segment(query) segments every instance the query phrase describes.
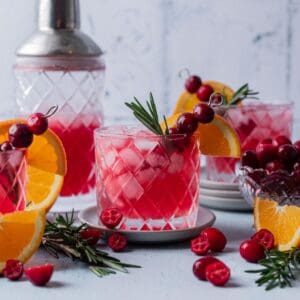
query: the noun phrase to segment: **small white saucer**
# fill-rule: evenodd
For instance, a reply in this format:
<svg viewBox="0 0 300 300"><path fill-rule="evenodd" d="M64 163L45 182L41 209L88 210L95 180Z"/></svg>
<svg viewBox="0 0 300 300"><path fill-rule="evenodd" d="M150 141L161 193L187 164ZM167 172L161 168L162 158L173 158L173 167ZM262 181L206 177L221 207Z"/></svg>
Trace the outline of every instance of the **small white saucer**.
<svg viewBox="0 0 300 300"><path fill-rule="evenodd" d="M226 190L212 189L208 189L203 187L201 188L200 189L200 195L206 196L226 198L236 198L241 199L242 197L242 195L240 191Z"/></svg>
<svg viewBox="0 0 300 300"><path fill-rule="evenodd" d="M193 238L199 234L203 228L209 227L213 224L215 220L215 216L210 210L200 207L198 213L196 225L194 228L179 230L152 231L145 231L123 230L111 230L98 223L97 209L96 206L92 206L83 210L79 212L78 217L81 222L86 224L93 228L99 229L107 234L115 232L119 232L125 235L129 241L137 243L162 243L182 241Z"/></svg>
<svg viewBox="0 0 300 300"><path fill-rule="evenodd" d="M214 197L203 195L200 194L200 205L214 209L216 209L228 211L251 211L253 210L250 206L242 197L240 198L230 198Z"/></svg>

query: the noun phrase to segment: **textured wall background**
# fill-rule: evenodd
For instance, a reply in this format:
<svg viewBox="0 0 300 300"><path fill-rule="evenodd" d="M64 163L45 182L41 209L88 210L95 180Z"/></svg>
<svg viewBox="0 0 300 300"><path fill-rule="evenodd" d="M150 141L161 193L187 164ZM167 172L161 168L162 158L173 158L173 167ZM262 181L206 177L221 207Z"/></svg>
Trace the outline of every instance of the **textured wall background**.
<svg viewBox="0 0 300 300"><path fill-rule="evenodd" d="M113 0L81 0L82 12L82 28L98 42L106 53L107 72L106 91L104 105L108 123L128 119L128 112L122 103L134 95L143 99L151 90L160 102L161 111L169 112L183 88L182 80L178 78L178 71L185 67L207 79L213 79L226 82L236 88L247 81L254 89L261 91L261 99L268 100L296 101L296 119L300 119L300 104L298 100L298 90L300 86L299 68L300 64L300 0ZM12 67L15 49L35 27L38 0L2 0L0 4L0 31L1 37L0 60L0 79L2 95L0 113L13 113L12 106L14 96Z"/></svg>

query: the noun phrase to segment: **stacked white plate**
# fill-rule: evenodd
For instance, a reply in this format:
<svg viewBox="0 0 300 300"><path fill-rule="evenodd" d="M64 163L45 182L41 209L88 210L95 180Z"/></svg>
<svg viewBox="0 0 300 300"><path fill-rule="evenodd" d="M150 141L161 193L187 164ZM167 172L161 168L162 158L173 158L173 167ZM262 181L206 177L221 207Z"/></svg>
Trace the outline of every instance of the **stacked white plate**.
<svg viewBox="0 0 300 300"><path fill-rule="evenodd" d="M205 206L211 208L224 210L235 211L251 211L252 209L246 201L244 200L237 183L227 183L211 181L207 180L202 177L200 181L200 205Z"/></svg>

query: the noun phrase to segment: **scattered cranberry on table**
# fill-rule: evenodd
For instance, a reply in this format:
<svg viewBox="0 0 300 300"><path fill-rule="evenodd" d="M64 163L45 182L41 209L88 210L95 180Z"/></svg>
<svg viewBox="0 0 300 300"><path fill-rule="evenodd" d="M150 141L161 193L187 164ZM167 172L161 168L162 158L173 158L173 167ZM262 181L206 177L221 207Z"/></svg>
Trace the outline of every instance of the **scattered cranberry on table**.
<svg viewBox="0 0 300 300"><path fill-rule="evenodd" d="M197 260L193 265L193 272L196 277L200 280L205 281L207 280L206 275L206 269L209 264L219 261L218 259L212 256L206 256Z"/></svg>
<svg viewBox="0 0 300 300"><path fill-rule="evenodd" d="M103 210L100 215L101 222L107 227L107 228L112 229L116 228L120 223L123 217L123 216L119 209L117 208L109 208L104 210Z"/></svg>
<svg viewBox="0 0 300 300"><path fill-rule="evenodd" d="M54 266L52 264L48 263L43 265L31 267L25 269L25 274L29 281L33 284L37 286L45 286L50 280L52 276L54 270Z"/></svg>
<svg viewBox="0 0 300 300"><path fill-rule="evenodd" d="M261 229L252 236L251 239L256 241L261 244L261 245L265 247L265 249L270 250L274 248L274 243L275 243L273 234L268 230L266 229Z"/></svg>
<svg viewBox="0 0 300 300"><path fill-rule="evenodd" d="M223 232L222 233L219 229L212 227L211 227L204 229L201 233L201 235L206 236L208 240L210 246L210 250L212 251L219 252L223 251L227 243L227 240Z"/></svg>
<svg viewBox="0 0 300 300"><path fill-rule="evenodd" d="M193 252L197 255L203 255L207 254L210 249L210 245L207 237L203 235L199 235L199 236L191 240L190 247L192 252Z"/></svg>
<svg viewBox="0 0 300 300"><path fill-rule="evenodd" d="M221 261L217 261L210 264L206 267L206 272L205 270L207 280L216 286L223 286L227 283L230 278L230 271L229 267L222 262Z"/></svg>
<svg viewBox="0 0 300 300"><path fill-rule="evenodd" d="M102 234L103 233L99 230L91 228L86 228L88 229L81 230L79 233L82 238L88 242L88 244L92 245L96 245L98 242Z"/></svg>
<svg viewBox="0 0 300 300"><path fill-rule="evenodd" d="M249 262L256 263L262 259L265 258L265 251L264 247L256 240L252 239L251 240L247 240L243 242L242 243L240 246L240 254L243 258Z"/></svg>
<svg viewBox="0 0 300 300"><path fill-rule="evenodd" d="M125 236L121 234L117 233L112 233L108 238L107 243L110 248L115 252L120 252L124 250L126 248L127 244L127 240Z"/></svg>
<svg viewBox="0 0 300 300"><path fill-rule="evenodd" d="M24 271L23 263L21 261L12 259L8 259L10 260L7 260L4 268L2 273L3 273L4 276L10 280L15 281L19 280L22 276Z"/></svg>

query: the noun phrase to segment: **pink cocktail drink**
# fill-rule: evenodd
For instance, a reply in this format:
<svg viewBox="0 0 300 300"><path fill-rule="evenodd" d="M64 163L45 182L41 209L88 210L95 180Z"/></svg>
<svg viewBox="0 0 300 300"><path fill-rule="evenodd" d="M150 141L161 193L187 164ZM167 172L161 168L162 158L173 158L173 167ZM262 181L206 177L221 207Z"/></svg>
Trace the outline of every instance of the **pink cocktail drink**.
<svg viewBox="0 0 300 300"><path fill-rule="evenodd" d="M65 177L63 187L61 191L61 196L73 196L87 194L95 188L95 172L94 167L95 161L94 146L93 131L101 126L101 119L98 114L85 114L64 114L58 117L53 116L50 121L50 127L59 137L61 139L65 149L67 158L67 173Z"/></svg>
<svg viewBox="0 0 300 300"><path fill-rule="evenodd" d="M104 209L118 207L124 216L121 225L121 229L142 230L167 230L188 228L195 225L198 209L199 179L200 172L199 149L196 142L192 142L183 149L169 148L161 137L144 130L124 127L111 127L95 130L96 163L97 167L97 201L99 213ZM175 137L178 141L184 138L182 134Z"/></svg>
<svg viewBox="0 0 300 300"><path fill-rule="evenodd" d="M262 104L242 104L244 105L230 107L226 112L224 116L238 133L241 143L242 151L250 150L254 150L259 142L260 141L267 138L274 138L280 135L284 135L290 138L292 131L292 123L293 119L292 104ZM239 160L238 159L226 158L207 157L206 164L206 175L209 180L224 182L236 182L237 180L235 173L236 164Z"/></svg>
<svg viewBox="0 0 300 300"><path fill-rule="evenodd" d="M8 151L0 152L0 214L9 213L25 209L26 203L26 166L25 151L21 150L10 150Z"/></svg>

